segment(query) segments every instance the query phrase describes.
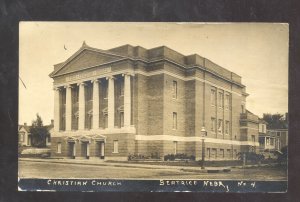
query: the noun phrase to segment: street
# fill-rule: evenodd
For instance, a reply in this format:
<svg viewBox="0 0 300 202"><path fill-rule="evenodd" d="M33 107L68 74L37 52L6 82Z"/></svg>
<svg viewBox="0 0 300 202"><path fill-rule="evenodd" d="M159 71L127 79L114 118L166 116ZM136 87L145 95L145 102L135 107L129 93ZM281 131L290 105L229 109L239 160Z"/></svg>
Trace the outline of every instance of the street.
<svg viewBox="0 0 300 202"><path fill-rule="evenodd" d="M221 172L219 173L207 173L196 171L185 171L173 168L137 168L108 165L96 165L74 164L44 162L19 161L19 178L78 178L111 179L193 179L202 180L206 179L239 180L287 180L287 173L286 168L274 167L246 168L248 169L234 168L228 173Z"/></svg>

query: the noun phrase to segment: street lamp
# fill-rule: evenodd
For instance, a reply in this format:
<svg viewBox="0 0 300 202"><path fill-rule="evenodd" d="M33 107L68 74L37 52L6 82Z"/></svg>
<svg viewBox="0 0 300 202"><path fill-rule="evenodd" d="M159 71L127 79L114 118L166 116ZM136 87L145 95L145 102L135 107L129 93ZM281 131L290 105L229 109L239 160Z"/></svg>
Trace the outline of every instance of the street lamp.
<svg viewBox="0 0 300 202"><path fill-rule="evenodd" d="M205 137L207 134L207 130L206 132L204 125L201 130L202 142L202 162L201 169L202 169L206 168L204 167L205 157L205 144L204 139L205 141Z"/></svg>

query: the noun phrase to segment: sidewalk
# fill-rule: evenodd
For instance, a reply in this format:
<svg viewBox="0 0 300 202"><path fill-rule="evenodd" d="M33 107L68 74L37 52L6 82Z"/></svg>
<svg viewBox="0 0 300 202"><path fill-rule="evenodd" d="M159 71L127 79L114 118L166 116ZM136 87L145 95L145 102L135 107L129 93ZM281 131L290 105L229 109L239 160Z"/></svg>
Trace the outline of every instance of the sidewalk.
<svg viewBox="0 0 300 202"><path fill-rule="evenodd" d="M190 166L179 166L159 165L142 164L130 163L112 162L108 162L98 159L44 159L24 158L19 158L19 161L41 162L53 163L74 164L84 165L103 166L123 167L132 168L155 169L179 170L183 171L196 172L220 171L224 171L225 169L228 173L231 169L230 167L204 167L206 168L202 170L200 166L196 167Z"/></svg>

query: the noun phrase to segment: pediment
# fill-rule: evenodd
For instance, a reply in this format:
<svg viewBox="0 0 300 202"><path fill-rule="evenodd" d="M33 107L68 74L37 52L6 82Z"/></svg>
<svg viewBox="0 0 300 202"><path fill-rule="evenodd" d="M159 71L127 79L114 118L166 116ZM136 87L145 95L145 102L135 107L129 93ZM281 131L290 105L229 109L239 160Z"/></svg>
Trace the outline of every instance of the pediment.
<svg viewBox="0 0 300 202"><path fill-rule="evenodd" d="M123 58L124 57L114 55L106 54L108 53L103 53L92 50L84 49L84 50L80 52L80 53L65 64L61 66L59 70L55 72L52 76L56 76L60 75L74 72L103 64L119 60Z"/></svg>

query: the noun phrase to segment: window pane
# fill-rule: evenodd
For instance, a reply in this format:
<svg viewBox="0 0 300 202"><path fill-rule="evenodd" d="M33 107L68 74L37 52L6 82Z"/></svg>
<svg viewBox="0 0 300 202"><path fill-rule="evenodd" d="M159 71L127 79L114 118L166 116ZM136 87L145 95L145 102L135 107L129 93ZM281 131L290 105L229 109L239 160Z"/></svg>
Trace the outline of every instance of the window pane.
<svg viewBox="0 0 300 202"><path fill-rule="evenodd" d="M173 112L173 129L177 129L177 113Z"/></svg>
<svg viewBox="0 0 300 202"><path fill-rule="evenodd" d="M225 102L225 106L228 110L229 106L230 99L229 95L226 95Z"/></svg>
<svg viewBox="0 0 300 202"><path fill-rule="evenodd" d="M120 114L120 126L123 127L124 127L124 114L122 111Z"/></svg>
<svg viewBox="0 0 300 202"><path fill-rule="evenodd" d="M57 153L61 153L61 143L58 143L57 146Z"/></svg>
<svg viewBox="0 0 300 202"><path fill-rule="evenodd" d="M218 129L219 133L222 133L223 131L223 120L219 119L218 124Z"/></svg>
<svg viewBox="0 0 300 202"><path fill-rule="evenodd" d="M216 102L215 104L216 100L216 92L213 88L211 91L211 105L215 106Z"/></svg>
<svg viewBox="0 0 300 202"><path fill-rule="evenodd" d="M118 153L118 140L114 140L113 144L114 148L113 146L113 151L114 153Z"/></svg>
<svg viewBox="0 0 300 202"><path fill-rule="evenodd" d="M219 107L223 108L223 93L221 92L219 92Z"/></svg>
<svg viewBox="0 0 300 202"><path fill-rule="evenodd" d="M211 118L211 131L215 132L215 118Z"/></svg>
<svg viewBox="0 0 300 202"><path fill-rule="evenodd" d="M173 98L177 98L177 81L173 81L173 90L172 94Z"/></svg>

